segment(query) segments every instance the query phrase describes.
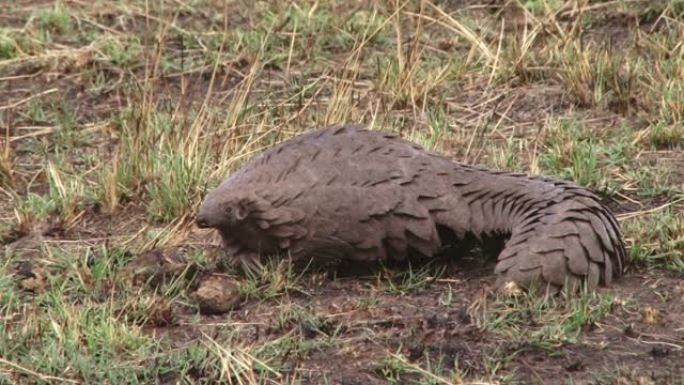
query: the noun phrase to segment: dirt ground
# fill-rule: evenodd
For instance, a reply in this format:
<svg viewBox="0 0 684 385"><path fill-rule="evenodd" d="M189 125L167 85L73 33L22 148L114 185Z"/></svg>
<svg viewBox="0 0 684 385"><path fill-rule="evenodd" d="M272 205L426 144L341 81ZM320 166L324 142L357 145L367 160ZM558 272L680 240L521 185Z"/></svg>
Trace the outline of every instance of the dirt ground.
<svg viewBox="0 0 684 385"><path fill-rule="evenodd" d="M684 384L684 128L684 76L684 11L678 1L452 1L392 3L322 1L279 4L208 1L117 2L112 6L75 1L22 1L0 6L0 383L457 384ZM574 180L600 192L621 223L630 257L624 276L611 286L570 298L547 299L522 293L496 297L492 264L479 259L418 265L316 267L308 268L275 261L261 277L246 276L224 265L216 235L196 228L191 219L205 192L246 159L279 140L336 120L373 122L377 128L392 130L464 162ZM197 291L211 277L219 277L218 302L236 304L231 311L208 315L198 304ZM364 23L354 24L353 12L363 12Z"/></svg>

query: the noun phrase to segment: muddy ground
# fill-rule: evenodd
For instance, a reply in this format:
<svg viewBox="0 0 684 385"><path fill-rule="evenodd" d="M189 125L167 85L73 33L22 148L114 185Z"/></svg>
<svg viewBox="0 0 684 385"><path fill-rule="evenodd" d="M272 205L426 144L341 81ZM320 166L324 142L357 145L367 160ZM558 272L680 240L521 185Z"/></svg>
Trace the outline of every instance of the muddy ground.
<svg viewBox="0 0 684 385"><path fill-rule="evenodd" d="M684 22L678 2L556 2L552 1L410 2L406 9L375 2L293 2L288 5L170 1L145 8L147 2L127 1L108 6L75 1L23 1L0 5L0 260L3 266L0 359L1 383L131 383L328 384L684 384L684 203L684 135L681 104ZM593 294L547 300L523 294L496 297L491 263L460 257L427 265L355 266L302 268L274 262L262 277L248 277L224 265L215 234L197 229L191 220L204 192L243 161L276 141L341 118L375 123L377 128L397 131L457 159L487 166L578 180L600 193L621 220L630 257L624 277ZM167 141L186 157L188 171L199 161L207 171L193 186L157 197L149 186L164 185L176 169L154 159L176 159L157 144ZM223 277L216 294L235 308L212 315L200 306L196 291L211 277ZM383 16L376 23L379 39L368 39L359 25L347 28L355 10ZM599 46L620 60L612 72L596 65ZM207 159L187 150L183 138L196 132ZM521 40L500 38L534 32L541 36L521 52ZM598 166L584 170L582 160L596 155ZM141 167L118 172L134 157ZM396 57L396 41L402 41L404 62ZM455 57L464 63L432 68ZM151 209L159 206L175 215L161 216ZM114 170L115 180L107 190L108 170ZM169 184L196 177L190 171ZM572 152L587 142L590 153ZM87 323L89 311L101 318ZM497 59L487 63L487 52Z"/></svg>

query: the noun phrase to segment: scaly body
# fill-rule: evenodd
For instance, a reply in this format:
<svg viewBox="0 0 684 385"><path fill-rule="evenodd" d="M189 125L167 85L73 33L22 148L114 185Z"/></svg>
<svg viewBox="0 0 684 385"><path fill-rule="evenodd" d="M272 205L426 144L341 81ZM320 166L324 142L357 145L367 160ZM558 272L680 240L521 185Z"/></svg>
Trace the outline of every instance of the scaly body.
<svg viewBox="0 0 684 385"><path fill-rule="evenodd" d="M390 134L366 130L359 126L334 126L314 131L283 142L254 158L207 195L197 217L199 226L216 228L221 234L228 252L241 259L254 259L260 254L287 252L294 257L341 258L360 260L403 259L415 253L433 257L444 245L447 233L462 239L468 233L475 235L510 235L495 267L499 283L510 281L526 286L536 281L558 288L569 285L575 288L584 280L591 289L601 283L608 283L621 274L625 252L618 225L614 217L592 192L569 182L477 168L456 162Z"/></svg>

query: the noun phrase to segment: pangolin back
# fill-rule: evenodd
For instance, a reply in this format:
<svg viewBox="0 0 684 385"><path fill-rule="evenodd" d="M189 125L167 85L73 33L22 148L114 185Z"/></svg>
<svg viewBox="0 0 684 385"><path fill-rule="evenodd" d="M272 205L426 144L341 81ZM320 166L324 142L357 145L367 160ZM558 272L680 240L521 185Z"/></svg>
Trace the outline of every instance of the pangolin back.
<svg viewBox="0 0 684 385"><path fill-rule="evenodd" d="M367 130L360 126L333 126L303 134L273 147L248 162L208 195L198 217L215 208L208 203L238 197L249 202L249 216L235 226L227 227L216 226L232 253L272 253L287 251L294 257L327 257L369 260L389 258L402 259L416 253L431 257L442 249L446 240L439 237L446 230L460 238L469 235L511 235L500 254L495 270L499 284L510 281L526 286L536 282L558 289L565 286L575 290L583 280L591 289L601 283L608 284L622 272L625 252L618 225L614 217L593 193L570 182L484 169L458 163L391 134Z"/></svg>

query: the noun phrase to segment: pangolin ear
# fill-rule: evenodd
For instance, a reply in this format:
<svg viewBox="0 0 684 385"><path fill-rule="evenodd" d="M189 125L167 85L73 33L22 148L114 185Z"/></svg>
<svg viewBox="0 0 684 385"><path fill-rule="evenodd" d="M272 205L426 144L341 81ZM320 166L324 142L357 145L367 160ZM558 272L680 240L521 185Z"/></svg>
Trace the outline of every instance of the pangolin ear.
<svg viewBox="0 0 684 385"><path fill-rule="evenodd" d="M229 202L221 202L219 205L220 209L223 213L224 215L231 216L233 213L233 205Z"/></svg>
<svg viewBox="0 0 684 385"><path fill-rule="evenodd" d="M249 214L250 207L250 203L248 199L241 199L236 206L235 211L235 216L237 220L244 220Z"/></svg>

